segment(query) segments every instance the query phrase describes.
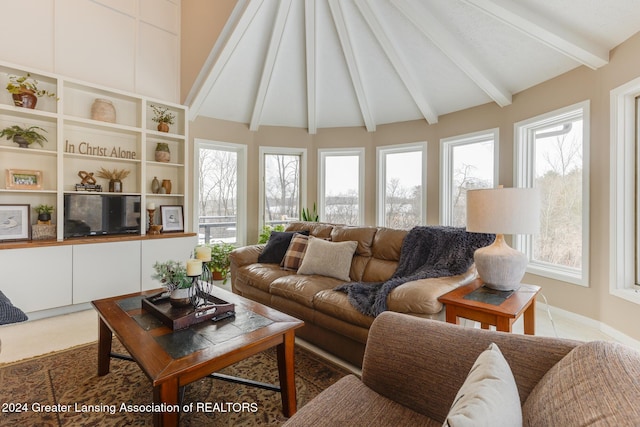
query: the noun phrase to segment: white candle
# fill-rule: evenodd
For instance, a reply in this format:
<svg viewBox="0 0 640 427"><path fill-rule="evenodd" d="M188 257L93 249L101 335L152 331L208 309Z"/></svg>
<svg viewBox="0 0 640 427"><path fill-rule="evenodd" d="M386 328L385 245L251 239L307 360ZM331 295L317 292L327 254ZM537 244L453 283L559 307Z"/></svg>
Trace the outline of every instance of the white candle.
<svg viewBox="0 0 640 427"><path fill-rule="evenodd" d="M201 260L205 262L207 262L211 260L211 248L206 246L199 246L195 248L196 256L196 258Z"/></svg>
<svg viewBox="0 0 640 427"><path fill-rule="evenodd" d="M149 202L147 205L147 209L150 210L155 210L155 203Z"/></svg>
<svg viewBox="0 0 640 427"><path fill-rule="evenodd" d="M187 260L187 276L200 276L202 273L202 260L196 259L189 259L191 260Z"/></svg>

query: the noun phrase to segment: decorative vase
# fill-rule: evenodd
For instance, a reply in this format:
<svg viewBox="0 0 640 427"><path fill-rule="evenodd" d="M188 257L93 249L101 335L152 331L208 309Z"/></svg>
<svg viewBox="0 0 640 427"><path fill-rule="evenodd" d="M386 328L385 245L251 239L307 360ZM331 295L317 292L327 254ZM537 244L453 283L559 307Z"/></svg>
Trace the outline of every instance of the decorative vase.
<svg viewBox="0 0 640 427"><path fill-rule="evenodd" d="M27 148L29 147L29 143L28 142L24 137L19 135L15 135L13 138L13 141L18 144L19 147L22 148Z"/></svg>
<svg viewBox="0 0 640 427"><path fill-rule="evenodd" d="M97 98L93 103L91 109L91 119L96 120L112 123L116 123L116 113L115 108L111 101L106 99Z"/></svg>
<svg viewBox="0 0 640 427"><path fill-rule="evenodd" d="M214 270L212 273L212 279L218 281L223 280L226 278L226 274L222 273L224 272L216 271Z"/></svg>
<svg viewBox="0 0 640 427"><path fill-rule="evenodd" d="M120 180L110 180L109 183L109 192L122 192L122 181Z"/></svg>
<svg viewBox="0 0 640 427"><path fill-rule="evenodd" d="M13 101L15 106L32 109L34 109L36 105L37 101L37 97L34 92L29 90L23 89L20 93L16 94L12 94Z"/></svg>
<svg viewBox="0 0 640 427"><path fill-rule="evenodd" d="M168 124L164 122L159 122L157 127L158 131L163 132L169 132L170 129Z"/></svg>
<svg viewBox="0 0 640 427"><path fill-rule="evenodd" d="M175 307L182 307L187 306L191 303L189 295L190 291L190 288L182 288L171 291L169 299L172 306Z"/></svg>
<svg viewBox="0 0 640 427"><path fill-rule="evenodd" d="M161 187L164 188L165 192L165 193L162 194L171 194L171 190L172 186L171 180L167 179L164 179L163 178Z"/></svg>
<svg viewBox="0 0 640 427"><path fill-rule="evenodd" d="M50 222L51 218L51 213L46 213L46 212L44 213L39 213L38 216L38 221L43 223Z"/></svg>
<svg viewBox="0 0 640 427"><path fill-rule="evenodd" d="M157 178L155 175L152 181L151 186L152 193L157 194L159 191L160 187L160 183Z"/></svg>
<svg viewBox="0 0 640 427"><path fill-rule="evenodd" d="M169 162L171 158L171 155L169 147L167 143L158 142L156 146L155 155L155 160L158 162Z"/></svg>

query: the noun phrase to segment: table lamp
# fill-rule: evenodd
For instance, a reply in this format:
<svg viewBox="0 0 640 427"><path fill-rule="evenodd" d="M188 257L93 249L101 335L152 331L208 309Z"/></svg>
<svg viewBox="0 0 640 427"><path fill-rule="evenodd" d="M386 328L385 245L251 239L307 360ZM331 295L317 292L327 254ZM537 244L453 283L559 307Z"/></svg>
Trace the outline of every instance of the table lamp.
<svg viewBox="0 0 640 427"><path fill-rule="evenodd" d="M474 261L480 278L488 288L501 291L510 291L518 288L523 277L528 263L527 255L511 247L504 241L504 234L535 234L539 231L540 201L540 192L534 188L500 188L471 190L467 191L467 231L472 232L497 234L493 244L476 250L474 254Z"/></svg>

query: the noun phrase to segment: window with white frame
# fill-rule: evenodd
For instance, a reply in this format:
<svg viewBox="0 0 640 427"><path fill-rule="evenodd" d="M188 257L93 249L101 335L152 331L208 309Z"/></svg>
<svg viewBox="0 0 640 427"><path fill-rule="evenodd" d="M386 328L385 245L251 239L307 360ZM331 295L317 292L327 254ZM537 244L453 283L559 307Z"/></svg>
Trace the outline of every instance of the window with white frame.
<svg viewBox="0 0 640 427"><path fill-rule="evenodd" d="M530 260L528 271L540 275L581 285L588 286L588 275L589 173L588 169L589 137L589 102L584 102L515 124L516 143L515 158L515 187L538 187L541 193L540 233L532 236L517 236L515 243L516 247L527 254Z"/></svg>
<svg viewBox="0 0 640 427"><path fill-rule="evenodd" d="M319 197L318 208L320 220L333 223L352 225L359 225L364 223L363 193L364 175L364 148L355 149L329 150L319 150L319 186L318 193Z"/></svg>
<svg viewBox="0 0 640 427"><path fill-rule="evenodd" d="M498 129L494 129L475 133L448 138L441 140L441 161L440 165L441 177L440 202L440 224L461 227L466 225L466 195L468 190L483 188L493 188L497 179Z"/></svg>
<svg viewBox="0 0 640 427"><path fill-rule="evenodd" d="M394 228L408 229L414 226L426 223L426 143L380 147L377 148L377 223L382 226Z"/></svg>
<svg viewBox="0 0 640 427"><path fill-rule="evenodd" d="M610 256L609 260L610 270L610 293L622 298L640 304L640 239L640 199L640 152L638 148L640 144L640 77L612 90L610 94L611 126L611 144L610 167L611 171L610 194Z"/></svg>
<svg viewBox="0 0 640 427"><path fill-rule="evenodd" d="M246 161L247 151L245 145L210 141L195 139L195 165L197 165L194 178L196 195L196 217L193 223L198 224L198 237L199 243L211 243L217 241L222 241L240 244L246 244Z"/></svg>
<svg viewBox="0 0 640 427"><path fill-rule="evenodd" d="M300 219L301 209L305 202L303 190L306 184L305 166L306 160L306 149L291 149L272 147L260 147L260 173L262 178L260 182L260 196L262 216L260 225L272 225L285 224Z"/></svg>

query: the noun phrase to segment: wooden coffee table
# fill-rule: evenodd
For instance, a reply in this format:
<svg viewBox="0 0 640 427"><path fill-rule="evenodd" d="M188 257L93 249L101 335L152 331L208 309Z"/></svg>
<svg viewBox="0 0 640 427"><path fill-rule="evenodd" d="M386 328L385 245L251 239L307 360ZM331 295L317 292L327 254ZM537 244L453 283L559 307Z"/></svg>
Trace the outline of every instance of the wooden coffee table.
<svg viewBox="0 0 640 427"><path fill-rule="evenodd" d="M488 295L478 300L469 298L474 291L478 290L484 285L479 278L470 283L459 287L441 296L437 300L446 305L446 319L448 323L458 324L460 317L480 322L483 329L488 329L490 325L494 325L498 331L511 332L513 323L524 313L524 334L535 335L535 299L540 290L539 286L524 284L505 299L500 293L496 295Z"/></svg>
<svg viewBox="0 0 640 427"><path fill-rule="evenodd" d="M133 360L140 366L152 383L154 404L176 407L180 404L180 391L185 385L210 375L219 378L266 388L271 387L266 384L226 377L214 372L272 347L276 347L280 387L270 388L280 391L284 414L289 417L296 412L296 394L294 378L294 359L295 329L303 326L303 322L271 308L221 289L217 288L211 294L235 305L236 316L218 322L208 321L175 331L162 324L154 315L142 309L141 298L163 291L161 289L92 301L99 317L98 376L109 374L111 357ZM178 426L179 411L154 412L154 426ZM114 333L132 357L112 353L112 337Z"/></svg>

